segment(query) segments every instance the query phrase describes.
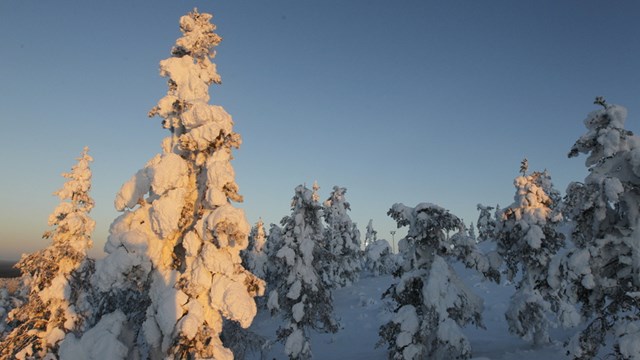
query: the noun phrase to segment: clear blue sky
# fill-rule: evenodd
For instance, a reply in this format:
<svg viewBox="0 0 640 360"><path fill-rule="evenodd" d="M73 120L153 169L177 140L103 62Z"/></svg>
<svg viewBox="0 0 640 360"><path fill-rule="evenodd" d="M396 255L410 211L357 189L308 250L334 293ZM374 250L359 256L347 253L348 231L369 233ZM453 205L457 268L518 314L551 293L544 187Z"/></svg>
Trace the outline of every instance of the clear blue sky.
<svg viewBox="0 0 640 360"><path fill-rule="evenodd" d="M476 203L509 205L521 158L527 156L532 170L548 169L562 193L569 182L585 178L584 158L568 159L566 155L573 142L585 131L581 120L594 108L593 97L600 95L629 109L627 128L637 133L640 108L640 3L636 1L380 1L376 0L280 1L211 0L207 1L53 1L0 1L0 123L3 129L0 144L0 259L11 259L49 244L39 236L47 229L47 217L59 201L51 195L65 181L59 174L69 170L86 144L95 158L93 187L96 253L101 252L111 222L117 215L112 202L121 185L159 151L161 139L167 135L158 118L148 119L146 114L166 92L166 80L158 76L158 62L169 56L169 50L179 34L178 18L196 6L203 12L211 12L223 41L218 48L217 64L224 84L211 87L212 103L224 106L233 117L244 142L233 163L248 219L253 224L260 216L268 223L276 223L287 214L295 185L318 181L324 199L334 184L347 187L353 218L363 230L371 217L380 235L387 238L396 225L385 213L393 203L436 202L469 222L477 220Z"/></svg>

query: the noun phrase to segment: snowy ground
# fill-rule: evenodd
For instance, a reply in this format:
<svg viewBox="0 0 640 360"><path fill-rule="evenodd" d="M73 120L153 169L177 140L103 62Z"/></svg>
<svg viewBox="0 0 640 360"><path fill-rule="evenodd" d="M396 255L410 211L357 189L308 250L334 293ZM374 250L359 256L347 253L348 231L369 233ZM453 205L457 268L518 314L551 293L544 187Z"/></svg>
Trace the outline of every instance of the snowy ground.
<svg viewBox="0 0 640 360"><path fill-rule="evenodd" d="M379 327L390 318L391 304L385 300L381 300L381 295L393 281L393 276L373 277L364 273L359 282L350 287L337 290L334 294L334 304L336 313L340 320L341 328L337 334L324 334L312 333L312 350L315 359L384 360L387 355L384 345L376 349ZM567 359L562 344L575 330L552 329L551 334L556 343L548 346L536 348L514 336L509 335L504 315L510 296L514 290L513 286L506 284L499 285L483 281L478 274L460 267L455 267L459 274L475 291L485 299L484 323L487 329L478 329L474 327L468 327L464 330L471 342L475 360L546 360ZM261 311L254 320L251 330L269 339L273 340L281 320L278 316L273 318L265 311ZM286 359L282 344L275 343L264 359ZM0 287L8 287L12 293L17 285L17 279L0 278ZM261 357L254 353L250 359L255 360Z"/></svg>
<svg viewBox="0 0 640 360"><path fill-rule="evenodd" d="M386 347L375 348L379 327L389 319L391 307L390 303L380 298L382 294L393 281L393 276L372 277L365 274L359 282L350 287L337 290L334 294L334 304L336 313L340 320L341 328L337 334L324 334L312 333L312 351L315 359L346 359L355 360L387 359ZM487 330L468 327L464 330L471 342L475 360L497 359L512 360L544 360L567 359L562 344L573 332L554 328L551 333L556 343L548 346L535 348L526 342L508 333L504 314L511 294L514 290L513 286L506 284L500 285L482 281L480 277L471 271L457 267L457 271L474 290L485 299L484 322ZM267 312L260 312L254 321L251 330L269 339L273 339L280 321L279 317L271 318ZM282 344L276 343L265 359L286 359ZM258 354L252 359L259 359Z"/></svg>

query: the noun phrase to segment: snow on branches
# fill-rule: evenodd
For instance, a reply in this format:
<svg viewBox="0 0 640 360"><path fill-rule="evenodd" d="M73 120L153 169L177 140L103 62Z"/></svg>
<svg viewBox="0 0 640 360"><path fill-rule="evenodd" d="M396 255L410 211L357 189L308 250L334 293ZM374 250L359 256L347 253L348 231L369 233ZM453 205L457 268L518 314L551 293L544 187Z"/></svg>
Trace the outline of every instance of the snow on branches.
<svg viewBox="0 0 640 360"><path fill-rule="evenodd" d="M89 283L89 277L93 270L93 260L87 258L87 252L92 245L91 235L95 226L95 221L88 216L95 203L89 194L92 174L88 164L93 160L85 147L76 165L73 166L71 172L62 174L67 180L61 189L54 193L61 201L48 218L48 222L52 229L44 233L43 238L51 239L51 244L45 249L28 255L24 255L17 265L22 274L22 282L28 292L25 304L16 308L9 315L8 319L11 330L0 343L0 357L5 358L35 357L40 358L57 353L60 342L68 333L79 331L84 328L86 319L91 315L91 287Z"/></svg>
<svg viewBox="0 0 640 360"><path fill-rule="evenodd" d="M347 212L350 208L350 204L345 199L346 188L335 186L329 197L324 203L324 218L327 225L325 232L324 246L329 258L325 263L327 265L323 272L328 278L329 285L335 287L342 287L350 285L359 279L359 275L362 269L362 253L361 248L360 233L356 226L351 219Z"/></svg>
<svg viewBox="0 0 640 360"><path fill-rule="evenodd" d="M282 314L285 323L278 331L278 339L285 342L285 353L291 359L309 359L312 355L308 331L314 329L326 332L337 332L338 326L333 314L333 298L330 286L318 276L325 266L322 257L327 256L326 251L322 246L323 238L322 207L318 201L317 188L312 191L303 186L297 186L292 202L292 214L282 220L282 232L278 239L279 245L275 257L274 273L270 277L276 282L270 285L268 307L272 313L278 312Z"/></svg>
<svg viewBox="0 0 640 360"><path fill-rule="evenodd" d="M506 316L510 331L536 344L544 344L550 341L548 330L550 322L547 317L552 311L562 316L569 306L563 307L556 295L547 282L548 269L552 259L564 245L564 236L556 229L563 217L557 210L559 204L555 202L550 195L558 193L553 189L550 177L547 172L535 172L528 176L521 165L521 175L514 180L516 191L513 204L499 211L499 217L495 231L498 252L505 261L508 281L513 281L519 271L523 272L516 285L516 292L512 297Z"/></svg>
<svg viewBox="0 0 640 360"><path fill-rule="evenodd" d="M615 335L614 351L617 358L638 359L639 325L640 321L638 298L640 287L640 195L637 190L640 185L640 139L630 131L624 129L627 113L624 107L606 103L603 98L597 98L595 103L604 107L590 113L584 121L587 132L578 139L569 152L569 158L582 153L587 155L586 164L589 171L584 183L574 182L568 185L564 213L573 222L572 240L576 247L552 265L549 281L567 301L580 304L582 315L591 321L587 327L570 342L569 350L575 359L587 359L595 356L609 334Z"/></svg>
<svg viewBox="0 0 640 360"><path fill-rule="evenodd" d="M139 357L186 357L230 359L234 356L221 342L220 335L224 318L237 322L243 327L248 327L257 311L253 297L263 293L264 283L241 266L240 250L246 249L250 228L243 211L232 206L231 201L242 202L231 163L232 149L240 146L240 136L234 132L231 116L221 107L209 104L209 85L221 82L213 63L214 49L221 40L210 21L213 15L193 11L180 19L180 28L183 34L172 49L172 57L160 62L160 74L168 78L169 91L148 114L162 118L164 127L170 131L170 136L163 140L162 153L155 156L123 186L116 198L115 205L123 214L113 222L105 249L108 255L96 265L95 284L104 297L99 309L104 316L115 316L121 310L126 319L125 333L133 334L124 345Z"/></svg>
<svg viewBox="0 0 640 360"><path fill-rule="evenodd" d="M447 263L446 257L458 258L468 267L476 269L496 281L498 277L496 257L486 257L476 248L475 241L467 235L461 220L443 208L433 204L422 203L413 208L397 203L387 212L397 223L399 227L409 226L408 234L400 243L401 250L404 254L404 261L398 273L398 280L385 294L392 297L398 305L392 320L380 328L381 343L386 342L390 352L389 357L395 359L412 359L431 358L436 359L471 358L470 343L461 331L462 326L471 323L481 327L482 299L476 295L460 280L451 266Z"/></svg>

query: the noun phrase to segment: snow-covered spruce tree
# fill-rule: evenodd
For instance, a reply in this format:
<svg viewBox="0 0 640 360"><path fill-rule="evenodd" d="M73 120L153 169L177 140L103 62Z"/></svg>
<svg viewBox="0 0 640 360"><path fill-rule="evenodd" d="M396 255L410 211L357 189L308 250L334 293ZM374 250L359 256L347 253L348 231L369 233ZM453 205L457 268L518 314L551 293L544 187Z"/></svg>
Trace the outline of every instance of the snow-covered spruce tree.
<svg viewBox="0 0 640 360"><path fill-rule="evenodd" d="M377 231L374 230L372 220L370 220L367 226L367 230L365 238L364 262L364 267L375 276L393 273L397 267L396 256L392 254L391 247L387 240L383 239L377 239Z"/></svg>
<svg viewBox="0 0 640 360"><path fill-rule="evenodd" d="M318 201L316 190L312 191L303 186L297 186L292 202L292 214L282 220L282 245L278 250L275 257L279 265L273 268L279 272L271 277L277 281L270 285L268 308L274 313L280 311L286 323L278 330L278 339L285 342L285 353L291 359L309 359L312 355L308 331L313 329L325 332L337 332L338 326L333 314L333 299L330 287L320 278L318 273L322 266L320 255L325 251L321 245L323 239L322 206Z"/></svg>
<svg viewBox="0 0 640 360"><path fill-rule="evenodd" d="M267 255L265 246L266 242L266 236L262 219L261 218L251 230L248 240L248 246L241 254L243 259L243 263L248 270L256 276L264 280L266 276L266 271Z"/></svg>
<svg viewBox="0 0 640 360"><path fill-rule="evenodd" d="M267 293L269 293L273 285L277 283L278 277L282 272L280 268L281 262L276 258L277 253L283 245L282 228L275 224L270 224L270 228L265 245L265 250L267 257L267 261L265 265L265 280L267 289ZM285 223L286 216L280 222Z"/></svg>
<svg viewBox="0 0 640 360"><path fill-rule="evenodd" d="M477 238L475 230L475 227L472 221L469 227L468 232L469 237L470 237L477 242Z"/></svg>
<svg viewBox="0 0 640 360"><path fill-rule="evenodd" d="M365 255L365 268L375 276L393 273L397 268L396 256L391 251L391 247L387 240L383 239L378 239L369 244L364 251Z"/></svg>
<svg viewBox="0 0 640 360"><path fill-rule="evenodd" d="M345 199L346 188L335 186L329 197L324 203L324 218L327 225L324 242L325 248L331 255L332 260L327 263L328 267L324 270L330 279L330 283L332 287L342 287L351 285L358 280L363 264L363 253L361 249L360 233L356 226L351 219L347 212L350 208L350 204Z"/></svg>
<svg viewBox="0 0 640 360"><path fill-rule="evenodd" d="M377 239L377 232L373 227L373 221L374 220L370 219L367 225L366 230L364 242L364 246L365 248L370 244L376 241Z"/></svg>
<svg viewBox="0 0 640 360"><path fill-rule="evenodd" d="M160 62L161 75L168 77L169 91L148 114L161 117L171 135L162 141L162 153L155 156L122 187L115 200L116 209L125 212L113 222L105 249L107 256L96 264L95 284L103 299L99 309L104 316L88 336L102 335L118 348L118 355L146 359L234 358L232 352L223 346L220 337L224 318L237 322L243 327L248 327L257 311L253 297L263 292L263 282L242 267L240 253L247 245L250 228L243 211L232 206L230 201L241 202L231 164L232 150L241 144L240 136L234 132L231 116L220 106L209 105L209 85L221 82L213 63L214 49L220 41L209 14L200 14L195 10L180 19L180 28L183 34L172 49L172 57ZM84 351L87 340L67 337L63 345L68 355L90 358L91 354Z"/></svg>
<svg viewBox="0 0 640 360"><path fill-rule="evenodd" d="M640 359L640 190L640 138L624 128L628 110L621 106L608 104L601 98L597 98L595 103L604 107L590 113L584 121L587 132L578 139L569 152L569 157L575 157L582 153L587 155L586 164L589 174L583 183L574 182L568 185L564 209L566 215L573 223L572 238L576 248L568 251L567 255L555 263L549 281L569 301L581 304L582 313L591 323L569 343L569 352L575 359L589 359L597 356L609 334L614 341L613 348L615 357L621 359Z"/></svg>
<svg viewBox="0 0 640 360"><path fill-rule="evenodd" d="M10 292L8 288L4 287L0 287L0 344L2 342L7 333L11 330L7 323L8 319L8 314L14 309L20 306L24 303L20 297L15 295Z"/></svg>
<svg viewBox="0 0 640 360"><path fill-rule="evenodd" d="M471 357L471 350L469 342L462 332L461 327L470 323L482 327L481 316L484 301L476 295L461 281L447 261L447 257L456 258L462 261L467 267L474 268L495 281L499 279L497 258L488 258L479 252L473 239L468 236L460 219L437 205L422 202L414 208L395 203L388 213L397 223L398 227L409 226L407 237L400 241L401 250L404 254L404 262L398 273L398 281L384 294L395 299L397 307L391 321L380 328L381 343L387 342L390 359L466 359ZM453 236L449 236L449 232L456 232Z"/></svg>
<svg viewBox="0 0 640 360"><path fill-rule="evenodd" d="M7 316L9 312L15 307L11 297L7 289L3 287L0 287L0 343L4 337L7 330Z"/></svg>
<svg viewBox="0 0 640 360"><path fill-rule="evenodd" d="M22 283L29 289L26 301L23 305L14 309L9 315L9 324L11 330L0 344L0 359L27 358L54 358L58 351L59 342L64 338L66 333L82 331L85 321L90 315L91 288L88 279L93 270L93 261L87 257L87 252L92 245L91 235L96 223L88 216L95 203L89 194L92 174L89 165L92 159L85 147L76 165L72 167L72 171L61 175L69 180L54 194L60 198L61 202L49 216L48 223L52 229L44 233L43 238L51 239L51 244L45 249L22 257L17 266L22 274Z"/></svg>
<svg viewBox="0 0 640 360"><path fill-rule="evenodd" d="M506 264L506 274L509 281L513 281L518 273L522 273L516 284L516 291L512 296L506 314L506 318L511 332L535 344L544 344L550 341L548 330L549 324L548 313L564 313L567 309L561 308L554 291L547 282L550 261L564 244L564 235L557 231L557 226L562 220L562 215L552 209L557 207L547 193L546 188L553 189L548 173L538 172L527 175L528 163L526 159L521 164L521 175L514 180L516 191L513 204L500 211L500 218L495 229L495 236L498 252Z"/></svg>
<svg viewBox="0 0 640 360"><path fill-rule="evenodd" d="M477 227L478 231L477 242L482 242L488 240L493 240L495 236L495 232L496 222L495 213L491 213L495 208L490 206L486 206L481 204L477 204L477 208L480 213L477 222Z"/></svg>

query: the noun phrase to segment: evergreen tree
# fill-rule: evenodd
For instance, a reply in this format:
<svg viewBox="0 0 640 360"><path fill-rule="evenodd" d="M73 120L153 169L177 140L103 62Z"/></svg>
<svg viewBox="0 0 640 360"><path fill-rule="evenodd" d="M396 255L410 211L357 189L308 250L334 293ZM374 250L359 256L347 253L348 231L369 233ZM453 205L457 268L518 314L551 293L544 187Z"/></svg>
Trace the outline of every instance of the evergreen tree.
<svg viewBox="0 0 640 360"><path fill-rule="evenodd" d="M374 220L370 219L367 226L366 231L364 243L365 248L370 244L376 241L377 239L377 231L374 230L372 222Z"/></svg>
<svg viewBox="0 0 640 360"><path fill-rule="evenodd" d="M336 332L338 327L333 314L333 299L330 287L318 276L323 264L319 256L325 251L321 246L323 238L322 207L318 201L317 186L312 191L303 186L297 186L292 203L292 214L282 220L282 244L276 254L278 273L271 276L276 280L269 295L268 308L273 312L280 311L286 323L278 331L278 339L285 342L285 353L291 359L308 359L312 356L308 330L312 329L328 332Z"/></svg>
<svg viewBox="0 0 640 360"><path fill-rule="evenodd" d="M363 266L375 276L393 273L397 268L397 257L392 253L390 244L384 239L377 239L377 232L373 227L372 220L369 220L367 227L367 232L365 238L365 247L364 254L365 262Z"/></svg>
<svg viewBox="0 0 640 360"><path fill-rule="evenodd" d="M413 208L397 203L387 212L397 222L398 226L409 226L408 235L399 242L401 250L404 254L404 262L397 274L398 280L384 295L393 297L397 305L392 320L380 328L381 343L386 342L390 351L389 359L466 359L471 357L471 350L469 342L462 332L461 327L470 323L482 328L481 315L484 302L466 286L447 262L446 258L458 258L468 267L476 269L495 281L499 279L495 258L488 258L479 252L474 241L466 234L462 221L448 211L434 204L422 203ZM452 237L449 232L456 232Z"/></svg>
<svg viewBox="0 0 640 360"><path fill-rule="evenodd" d="M569 348L571 355L577 359L595 358L608 335L614 335L613 350L617 359L640 359L640 354L640 244L640 194L637 190L640 186L640 138L624 128L627 112L623 106L607 104L603 98L597 98L595 102L604 108L589 113L584 122L588 132L578 139L569 152L569 157L575 157L582 153L587 155L586 163L589 173L583 184L576 182L569 184L566 196L565 213L573 223L572 238L575 248L553 265L550 282L567 301L579 303L583 317L591 320L588 326L571 341Z"/></svg>
<svg viewBox="0 0 640 360"><path fill-rule="evenodd" d="M526 176L526 172L528 171L529 163L528 165L528 161L525 157L521 162L520 167L520 172L523 177Z"/></svg>
<svg viewBox="0 0 640 360"><path fill-rule="evenodd" d="M93 261L87 257L87 252L92 245L91 235L96 224L88 215L95 204L89 193L91 186L91 172L89 164L93 160L85 147L76 165L72 167L72 171L61 175L69 180L55 194L62 201L49 216L48 223L52 229L44 233L43 238L50 239L52 243L45 249L22 257L16 266L22 273L22 282L27 290L26 302L9 314L9 326L11 330L0 344L0 358L38 358L51 357L57 354L59 345L65 334L82 330L86 320L91 314L91 289L88 279L93 269Z"/></svg>
<svg viewBox="0 0 640 360"><path fill-rule="evenodd" d="M148 114L163 118L163 125L171 134L162 141L162 153L155 156L122 187L116 198L115 207L124 213L113 222L105 249L107 256L96 264L95 284L101 295L99 312L102 316L94 328L81 338L67 337L64 351L70 356L89 358L91 354L82 353L88 337L104 336L132 358L200 358L233 359L231 351L223 346L220 337L224 319L238 322L243 327L248 327L257 311L253 297L263 293L263 282L242 267L240 253L247 245L250 228L243 211L232 206L231 201L242 202L231 163L233 149L241 145L241 137L234 132L232 118L221 106L209 105L209 85L221 83L215 64L211 62L220 39L210 21L213 16L195 10L179 20L182 34L171 51L172 57L160 62L160 74L168 78L169 91Z"/></svg>
<svg viewBox="0 0 640 360"><path fill-rule="evenodd" d="M0 287L0 342L3 339L7 330L7 316L10 311L15 307L13 301L12 297L9 293L7 289L3 287Z"/></svg>
<svg viewBox="0 0 640 360"><path fill-rule="evenodd" d="M329 256L324 272L328 275L330 286L335 287L349 286L358 280L360 272L362 268L362 254L360 238L360 233L355 225L347 213L350 209L350 205L345 198L346 189L335 185L329 198L324 202L324 218L327 225L324 244Z"/></svg>
<svg viewBox="0 0 640 360"><path fill-rule="evenodd" d="M468 232L469 237L473 238L472 239L477 241L477 237L475 232L475 228L473 222L472 222L469 227Z"/></svg>
<svg viewBox="0 0 640 360"><path fill-rule="evenodd" d="M267 256L265 245L266 245L266 236L262 219L261 218L251 230L248 241L248 246L242 253L243 263L248 270L256 276L264 280L266 276Z"/></svg>
<svg viewBox="0 0 640 360"><path fill-rule="evenodd" d="M506 316L510 331L536 344L544 344L550 341L548 330L550 324L547 313L559 311L557 298L547 282L548 268L552 259L564 243L564 235L555 230L562 219L561 213L552 210L557 206L546 193L545 187L552 188L548 173L536 172L526 176L528 165L525 158L519 168L522 175L513 180L516 191L513 204L501 211L501 217L497 224L495 235L497 243L497 249L506 264L508 280L513 281L519 271L523 274L516 284L516 292L512 297Z"/></svg>
<svg viewBox="0 0 640 360"><path fill-rule="evenodd" d="M277 284L279 274L283 272L281 268L281 263L277 258L277 253L283 245L283 239L282 228L275 224L271 224L270 227L265 246L265 250L267 257L267 261L265 265L265 280L269 294L272 289L272 285ZM280 221L284 223L287 216Z"/></svg>
<svg viewBox="0 0 640 360"><path fill-rule="evenodd" d="M365 268L375 276L386 274L390 274L396 271L397 267L397 258L391 251L391 247L387 240L383 239L377 239L369 244L364 251L365 255Z"/></svg>
<svg viewBox="0 0 640 360"><path fill-rule="evenodd" d="M477 204L477 208L480 213L477 222L477 226L478 232L477 241L482 242L488 240L493 240L495 237L496 219L492 211L494 207Z"/></svg>

